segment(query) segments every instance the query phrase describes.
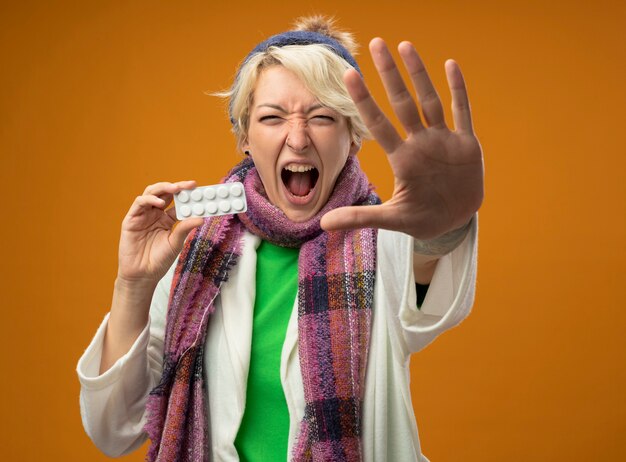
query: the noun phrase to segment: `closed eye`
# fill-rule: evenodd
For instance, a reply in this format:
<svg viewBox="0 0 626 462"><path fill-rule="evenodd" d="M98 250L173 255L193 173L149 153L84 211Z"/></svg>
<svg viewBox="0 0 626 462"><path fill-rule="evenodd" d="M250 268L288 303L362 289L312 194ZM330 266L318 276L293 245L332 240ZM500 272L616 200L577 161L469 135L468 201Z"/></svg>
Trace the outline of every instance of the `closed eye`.
<svg viewBox="0 0 626 462"><path fill-rule="evenodd" d="M326 115L316 115L314 118L326 119L327 120L333 121L335 120L334 117Z"/></svg>
<svg viewBox="0 0 626 462"><path fill-rule="evenodd" d="M261 122L265 121L276 120L280 119L280 117L276 115L267 115L259 118L260 123Z"/></svg>

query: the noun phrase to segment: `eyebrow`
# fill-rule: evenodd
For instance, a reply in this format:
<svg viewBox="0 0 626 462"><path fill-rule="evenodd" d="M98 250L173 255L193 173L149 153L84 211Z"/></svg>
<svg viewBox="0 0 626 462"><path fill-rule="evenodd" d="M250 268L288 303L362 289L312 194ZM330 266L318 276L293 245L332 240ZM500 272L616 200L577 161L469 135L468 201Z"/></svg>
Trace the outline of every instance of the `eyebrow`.
<svg viewBox="0 0 626 462"><path fill-rule="evenodd" d="M272 108L277 110L283 113L287 113L288 111L281 106L276 104L264 103L266 104L261 104L257 105L257 108L266 107ZM313 111L324 107L323 105L319 104L315 104L307 109L304 114L307 114Z"/></svg>

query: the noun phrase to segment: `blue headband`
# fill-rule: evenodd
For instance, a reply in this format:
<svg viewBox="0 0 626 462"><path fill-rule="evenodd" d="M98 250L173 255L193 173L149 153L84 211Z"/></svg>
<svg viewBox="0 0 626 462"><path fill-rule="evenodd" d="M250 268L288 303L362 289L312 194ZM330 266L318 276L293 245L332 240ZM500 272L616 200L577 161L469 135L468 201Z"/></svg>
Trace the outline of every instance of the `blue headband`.
<svg viewBox="0 0 626 462"><path fill-rule="evenodd" d="M270 47L281 47L291 45L301 45L322 44L328 46L334 53L342 58L358 71L362 75L359 67L354 58L347 49L336 40L326 35L310 31L289 31L275 35L260 43L249 53L243 62L242 66L246 64L253 55L257 53L264 52Z"/></svg>
<svg viewBox="0 0 626 462"><path fill-rule="evenodd" d="M302 45L321 44L326 46L337 55L343 59L362 75L362 73L354 58L347 49L336 40L326 35L310 31L288 31L273 36L258 44L245 58L240 67L236 78L238 78L241 69L255 54L264 52L271 47L280 47L292 45ZM232 99L229 108L230 122L234 125L235 121L232 116Z"/></svg>

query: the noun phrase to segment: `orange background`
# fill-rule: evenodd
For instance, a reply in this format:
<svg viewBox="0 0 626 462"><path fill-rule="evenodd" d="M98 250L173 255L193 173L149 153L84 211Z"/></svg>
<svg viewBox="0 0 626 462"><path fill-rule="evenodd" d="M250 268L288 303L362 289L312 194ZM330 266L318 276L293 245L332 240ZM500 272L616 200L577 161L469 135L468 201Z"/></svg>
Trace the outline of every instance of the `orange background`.
<svg viewBox="0 0 626 462"><path fill-rule="evenodd" d="M2 461L106 461L85 435L80 422L75 364L108 308L116 271L117 242L121 220L134 197L153 181L194 178L201 184L215 183L238 158L222 102L203 93L228 87L238 62L261 39L287 28L294 16L314 12L336 15L364 46L359 61L373 91L382 100L382 88L366 50L367 41L378 34L393 44L408 38L416 44L447 107L450 100L442 67L446 57L458 60L468 83L476 130L485 152L487 197L481 210L479 273L476 302L471 317L412 359L413 396L424 453L434 461L541 461L626 460L625 341L626 301L622 287L625 274L625 155L624 140L626 11L625 2L466 2L372 2L302 1L298 2L118 1L1 2L0 11L0 120L1 184L5 195L2 232L2 301L0 343L2 362L0 430ZM392 182L383 152L371 141L360 154L364 167L384 198L389 197ZM143 461L145 448L124 460Z"/></svg>

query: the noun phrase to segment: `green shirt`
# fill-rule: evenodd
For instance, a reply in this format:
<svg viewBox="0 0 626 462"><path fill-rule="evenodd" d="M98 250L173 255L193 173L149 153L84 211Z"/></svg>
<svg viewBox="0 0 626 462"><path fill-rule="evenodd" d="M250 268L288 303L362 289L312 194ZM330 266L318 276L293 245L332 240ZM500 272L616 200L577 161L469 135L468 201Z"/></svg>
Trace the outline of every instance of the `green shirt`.
<svg viewBox="0 0 626 462"><path fill-rule="evenodd" d="M246 395L246 406L235 444L241 461L276 461L287 460L289 425L289 415L280 377L281 354L286 335L287 327L297 294L299 249L283 248L263 240L257 250L256 293L254 308L251 353Z"/></svg>

